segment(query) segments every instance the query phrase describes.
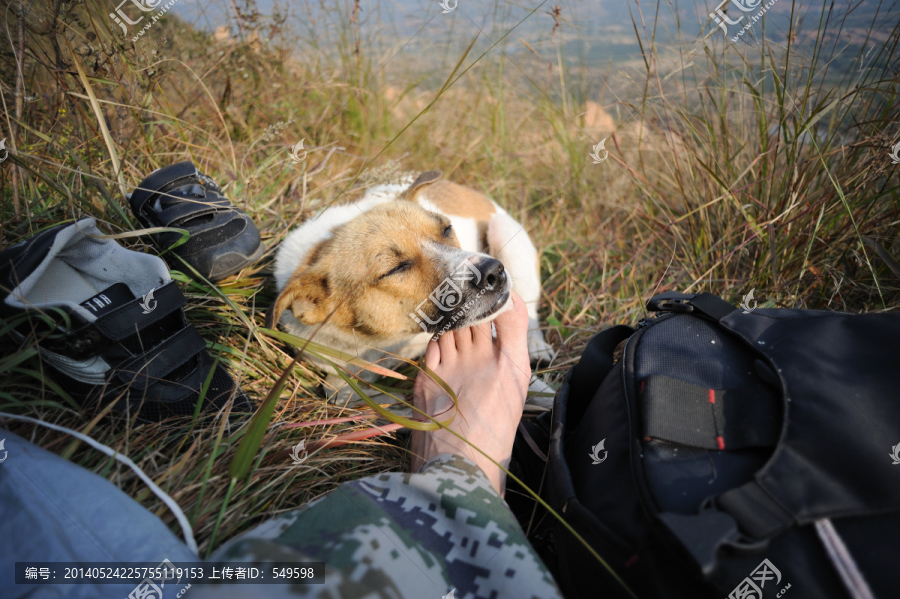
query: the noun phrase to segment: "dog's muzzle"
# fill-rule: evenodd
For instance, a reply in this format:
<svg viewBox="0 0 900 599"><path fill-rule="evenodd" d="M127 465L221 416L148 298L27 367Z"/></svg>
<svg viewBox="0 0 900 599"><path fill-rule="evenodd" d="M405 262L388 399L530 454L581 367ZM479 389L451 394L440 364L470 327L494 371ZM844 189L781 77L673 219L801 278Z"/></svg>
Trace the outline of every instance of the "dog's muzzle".
<svg viewBox="0 0 900 599"><path fill-rule="evenodd" d="M504 266L500 261L484 254L470 254L455 266L449 276L418 307L415 313L410 315L423 331L440 335L449 330L464 328L474 323L483 321L502 309L509 298L511 283Z"/></svg>

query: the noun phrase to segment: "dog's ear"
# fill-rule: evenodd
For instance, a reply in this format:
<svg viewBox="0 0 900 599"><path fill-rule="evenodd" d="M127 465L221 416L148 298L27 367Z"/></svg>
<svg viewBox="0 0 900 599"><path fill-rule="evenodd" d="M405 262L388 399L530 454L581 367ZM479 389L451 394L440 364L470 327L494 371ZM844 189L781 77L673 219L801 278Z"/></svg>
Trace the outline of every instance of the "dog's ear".
<svg viewBox="0 0 900 599"><path fill-rule="evenodd" d="M320 323L336 308L334 297L329 286L327 276L309 272L292 278L279 295L273 307L267 314L266 325L270 329L279 322L281 317L286 310L290 309L296 318L303 324L311 325ZM337 314L330 319L337 324L341 318Z"/></svg>
<svg viewBox="0 0 900 599"><path fill-rule="evenodd" d="M412 200L419 191L426 186L439 180L442 178L442 171L438 169L422 172L413 182L409 187L400 194L399 199L405 199Z"/></svg>

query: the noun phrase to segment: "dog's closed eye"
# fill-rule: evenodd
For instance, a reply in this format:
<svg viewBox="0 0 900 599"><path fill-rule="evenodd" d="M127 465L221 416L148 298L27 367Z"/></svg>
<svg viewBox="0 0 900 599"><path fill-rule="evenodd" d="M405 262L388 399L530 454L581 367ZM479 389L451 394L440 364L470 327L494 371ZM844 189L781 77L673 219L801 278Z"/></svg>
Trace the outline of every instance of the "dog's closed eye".
<svg viewBox="0 0 900 599"><path fill-rule="evenodd" d="M403 261L393 268L393 269L379 277L379 280L393 275L399 274L408 270L412 267L412 261Z"/></svg>
<svg viewBox="0 0 900 599"><path fill-rule="evenodd" d="M453 231L452 223L451 225L447 225L443 230L443 236L444 238L448 238L452 235Z"/></svg>

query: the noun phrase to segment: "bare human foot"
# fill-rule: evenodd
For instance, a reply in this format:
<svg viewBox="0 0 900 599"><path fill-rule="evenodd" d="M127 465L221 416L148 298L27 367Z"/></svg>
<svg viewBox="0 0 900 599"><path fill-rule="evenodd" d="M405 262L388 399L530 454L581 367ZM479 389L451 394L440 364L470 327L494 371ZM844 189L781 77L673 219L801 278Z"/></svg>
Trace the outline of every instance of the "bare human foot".
<svg viewBox="0 0 900 599"><path fill-rule="evenodd" d="M499 315L494 321L498 338L492 339L491 323L444 333L437 342L430 341L424 363L456 392L458 399L458 413L453 407L452 399L423 372L417 376L414 392L414 405L440 421L456 415L449 427L469 441L471 446L446 430L412 433L412 469L414 473L430 458L445 453L461 455L475 462L485 473L501 496L505 490L505 473L471 445L478 447L499 464L508 467L517 427L522 415L531 374L527 343L528 318L523 300L513 291L513 308Z"/></svg>

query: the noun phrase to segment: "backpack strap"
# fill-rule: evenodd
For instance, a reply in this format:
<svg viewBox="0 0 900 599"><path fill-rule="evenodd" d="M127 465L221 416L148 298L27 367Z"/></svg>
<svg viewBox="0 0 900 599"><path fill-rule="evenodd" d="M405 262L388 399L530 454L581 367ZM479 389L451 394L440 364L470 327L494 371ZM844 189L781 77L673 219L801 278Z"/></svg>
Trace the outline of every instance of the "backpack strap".
<svg viewBox="0 0 900 599"><path fill-rule="evenodd" d="M706 292L698 294L688 294L671 291L654 295L647 303L647 311L668 311L678 313L690 313L697 312L717 322L721 320L738 309L726 301L714 294Z"/></svg>
<svg viewBox="0 0 900 599"><path fill-rule="evenodd" d="M588 343L579 362L568 371L556 395L552 412L549 449L547 462L546 481L543 486L547 503L556 510L563 513L565 518L577 530L585 532L603 530L605 543L619 553L626 553L632 549L626 540L603 526L597 516L583 506L577 499L572 473L566 460L565 441L570 428L578 424L606 376L612 371L615 364L613 356L616 348L620 342L628 338L634 333L634 329L625 325L617 325L597 333Z"/></svg>
<svg viewBox="0 0 900 599"><path fill-rule="evenodd" d="M697 311L718 322L730 314L738 309L728 302L711 293L706 292L697 295L690 300L690 304Z"/></svg>
<svg viewBox="0 0 900 599"><path fill-rule="evenodd" d="M604 379L614 366L614 360L613 355L618 344L632 335L635 331L632 327L625 325L616 325L597 333L588 343L579 362L572 368L567 378L569 399L567 409L569 413L568 422L573 424L579 422L591 400Z"/></svg>
<svg viewBox="0 0 900 599"><path fill-rule="evenodd" d="M778 394L771 387L761 384L737 389L712 389L662 375L651 375L641 382L643 413L643 432L645 437L663 440L688 446L713 450L733 450L751 447L773 447L777 444L781 430L781 413Z"/></svg>
<svg viewBox="0 0 900 599"><path fill-rule="evenodd" d="M730 490L724 493L715 500L718 507L733 517L742 532L747 536L753 539L766 539L771 538L793 526L796 522L793 516L786 510L759 485L755 479L743 485Z"/></svg>
<svg viewBox="0 0 900 599"><path fill-rule="evenodd" d="M614 364L613 353L620 342L626 339L634 333L634 329L626 325L616 325L597 333L588 343L579 362L573 368L569 383L570 393L578 397L585 396L592 397L600 383L612 369Z"/></svg>

